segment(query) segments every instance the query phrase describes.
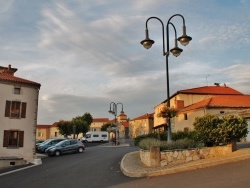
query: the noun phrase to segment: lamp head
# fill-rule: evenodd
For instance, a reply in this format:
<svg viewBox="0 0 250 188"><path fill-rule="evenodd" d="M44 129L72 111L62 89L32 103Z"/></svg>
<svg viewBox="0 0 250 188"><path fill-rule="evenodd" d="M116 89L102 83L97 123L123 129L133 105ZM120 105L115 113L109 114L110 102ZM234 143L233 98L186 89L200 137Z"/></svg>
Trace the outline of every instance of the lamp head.
<svg viewBox="0 0 250 188"><path fill-rule="evenodd" d="M148 38L146 38L146 39L141 41L141 44L147 49L151 48L151 47L154 43L154 41Z"/></svg>
<svg viewBox="0 0 250 188"><path fill-rule="evenodd" d="M149 33L147 28L145 31L145 36L146 36L145 40L142 40L141 43L146 49L152 48L151 47L154 43L154 41L149 38Z"/></svg>
<svg viewBox="0 0 250 188"><path fill-rule="evenodd" d="M183 50L177 46L176 47L170 50L170 51L174 56L178 57L181 53Z"/></svg>
<svg viewBox="0 0 250 188"><path fill-rule="evenodd" d="M186 35L182 35L182 36L178 38L178 41L184 46L188 45L189 43L192 39L191 37Z"/></svg>

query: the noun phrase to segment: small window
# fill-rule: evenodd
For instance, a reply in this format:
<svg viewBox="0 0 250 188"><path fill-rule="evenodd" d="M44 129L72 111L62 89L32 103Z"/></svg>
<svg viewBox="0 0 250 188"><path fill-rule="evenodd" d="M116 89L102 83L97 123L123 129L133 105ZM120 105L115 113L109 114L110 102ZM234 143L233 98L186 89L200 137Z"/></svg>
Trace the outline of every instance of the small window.
<svg viewBox="0 0 250 188"><path fill-rule="evenodd" d="M106 134L104 134L100 136L104 137L108 137L107 136Z"/></svg>
<svg viewBox="0 0 250 188"><path fill-rule="evenodd" d="M3 143L3 147L10 147L12 148L23 147L24 137L24 131L12 130L5 130L4 133Z"/></svg>
<svg viewBox="0 0 250 188"><path fill-rule="evenodd" d="M14 94L20 95L21 93L21 88L15 87L14 90Z"/></svg>
<svg viewBox="0 0 250 188"><path fill-rule="evenodd" d="M23 102L23 103L19 101L6 101L5 112L5 117L16 118L26 118L26 111L27 103Z"/></svg>
<svg viewBox="0 0 250 188"><path fill-rule="evenodd" d="M225 112L224 111L220 111L220 114L224 114Z"/></svg>
<svg viewBox="0 0 250 188"><path fill-rule="evenodd" d="M56 138L58 135L58 133L56 131L54 135Z"/></svg>
<svg viewBox="0 0 250 188"><path fill-rule="evenodd" d="M99 137L99 135L95 134L94 133L93 137Z"/></svg>
<svg viewBox="0 0 250 188"><path fill-rule="evenodd" d="M184 115L184 120L187 120L188 118L188 116L186 112Z"/></svg>
<svg viewBox="0 0 250 188"><path fill-rule="evenodd" d="M184 129L184 132L188 132L189 130L188 126L187 128L186 126Z"/></svg>

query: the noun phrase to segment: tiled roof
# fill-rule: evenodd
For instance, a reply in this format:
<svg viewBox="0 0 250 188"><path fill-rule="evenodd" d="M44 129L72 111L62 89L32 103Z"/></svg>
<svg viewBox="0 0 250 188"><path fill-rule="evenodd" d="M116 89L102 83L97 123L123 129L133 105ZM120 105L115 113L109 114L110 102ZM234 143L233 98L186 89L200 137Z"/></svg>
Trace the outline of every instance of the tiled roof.
<svg viewBox="0 0 250 188"><path fill-rule="evenodd" d="M215 95L243 95L242 93L236 90L229 87L221 86L205 86L203 87L195 88L183 90L178 91L177 93L180 94L178 93L189 94L203 94L208 95L206 94Z"/></svg>
<svg viewBox="0 0 250 188"><path fill-rule="evenodd" d="M179 112L183 112L197 109L202 108L250 108L250 95L229 95L227 96L217 96L206 99L188 106L181 109Z"/></svg>
<svg viewBox="0 0 250 188"><path fill-rule="evenodd" d="M33 85L40 88L41 84L39 84L39 83L28 80L14 76L10 74L6 73L0 73L0 83L1 81L6 82L17 83L24 84Z"/></svg>
<svg viewBox="0 0 250 188"><path fill-rule="evenodd" d="M135 118L130 121L132 121L136 120L149 119L153 119L154 117L154 113L149 114L147 113L143 115Z"/></svg>
<svg viewBox="0 0 250 188"><path fill-rule="evenodd" d="M51 125L40 124L35 127L37 128L50 128Z"/></svg>
<svg viewBox="0 0 250 188"><path fill-rule="evenodd" d="M118 115L118 117L121 116L128 116L124 113L122 113Z"/></svg>
<svg viewBox="0 0 250 188"><path fill-rule="evenodd" d="M127 122L121 122L121 124L125 127L129 127L129 123Z"/></svg>
<svg viewBox="0 0 250 188"><path fill-rule="evenodd" d="M108 122L111 121L107 118L93 118L93 122Z"/></svg>

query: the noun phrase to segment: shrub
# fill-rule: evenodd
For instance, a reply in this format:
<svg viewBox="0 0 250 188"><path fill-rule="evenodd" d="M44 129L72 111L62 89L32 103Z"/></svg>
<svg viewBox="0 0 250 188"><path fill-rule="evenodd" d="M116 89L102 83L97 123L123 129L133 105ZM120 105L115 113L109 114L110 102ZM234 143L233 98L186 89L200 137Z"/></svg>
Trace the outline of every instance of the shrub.
<svg viewBox="0 0 250 188"><path fill-rule="evenodd" d="M166 150L183 149L195 148L201 146L200 144L192 140L188 139L182 139L175 141L169 142L165 141L161 141L157 139L153 138L148 138L141 140L139 143L139 148L146 150L148 150L153 146L159 146L161 151Z"/></svg>
<svg viewBox="0 0 250 188"><path fill-rule="evenodd" d="M194 127L198 134L198 139L202 141L207 146L209 146L218 145L222 143L226 144L228 143L236 140L245 137L248 132L247 129L247 124L246 120L241 117L238 117L234 115L230 115L224 116L221 118L215 115L205 115L207 116L195 118Z"/></svg>
<svg viewBox="0 0 250 188"><path fill-rule="evenodd" d="M136 137L135 139L134 137L134 142L135 146L138 146L139 142L144 139L149 138L158 138L158 134L156 133L152 133L148 134L142 135Z"/></svg>

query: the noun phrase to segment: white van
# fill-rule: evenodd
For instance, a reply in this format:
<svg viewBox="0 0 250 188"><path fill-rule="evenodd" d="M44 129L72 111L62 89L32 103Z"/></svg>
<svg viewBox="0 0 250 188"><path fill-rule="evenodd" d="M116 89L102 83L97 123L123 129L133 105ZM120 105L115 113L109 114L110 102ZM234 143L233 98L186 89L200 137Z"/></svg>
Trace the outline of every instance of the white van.
<svg viewBox="0 0 250 188"><path fill-rule="evenodd" d="M90 131L92 132L87 132L86 135L86 141L89 142L108 142L109 140L108 136L108 132L104 131Z"/></svg>

